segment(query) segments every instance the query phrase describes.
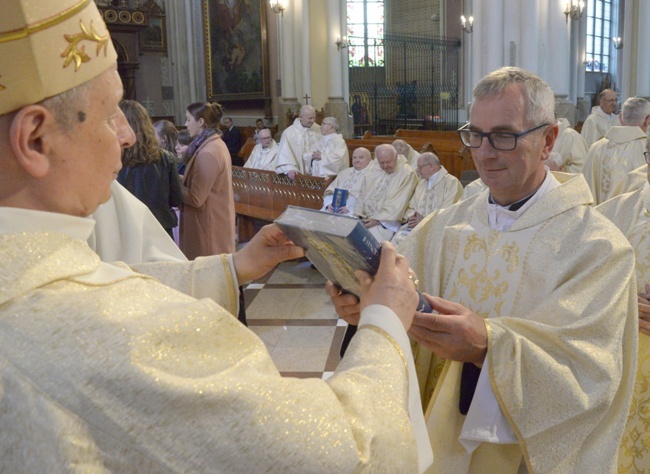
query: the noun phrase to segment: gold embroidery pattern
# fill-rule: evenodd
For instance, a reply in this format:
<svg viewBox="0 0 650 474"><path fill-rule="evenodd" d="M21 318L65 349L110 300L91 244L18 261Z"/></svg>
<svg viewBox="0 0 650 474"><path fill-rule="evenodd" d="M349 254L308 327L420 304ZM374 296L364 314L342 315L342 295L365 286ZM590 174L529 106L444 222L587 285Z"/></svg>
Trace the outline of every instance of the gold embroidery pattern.
<svg viewBox="0 0 650 474"><path fill-rule="evenodd" d="M508 289L508 281L501 281L501 271L497 270L490 274L488 268L491 259L495 256L500 256L506 263L506 270L510 273L514 272L519 264L519 248L516 243L499 247L490 252L488 243L477 235L474 235L469 237L463 253L463 258L468 261L473 253L481 253L485 254L485 262L482 268L477 268L477 264L472 264L468 273L465 269L461 269L458 275L458 283L468 288L470 296L474 301L483 302L489 298L502 296Z"/></svg>
<svg viewBox="0 0 650 474"><path fill-rule="evenodd" d="M78 71L82 63L88 62L92 59L85 53L85 45L79 47L79 43L83 41L89 41L97 43L96 56L99 56L101 50L104 49L104 55L106 55L109 36L107 32L104 36L101 36L95 31L92 19L90 23L90 33L80 19L80 27L82 32L72 35L65 34L64 37L69 44L65 51L60 55L66 59L63 66L65 69L73 60L75 64L75 71Z"/></svg>

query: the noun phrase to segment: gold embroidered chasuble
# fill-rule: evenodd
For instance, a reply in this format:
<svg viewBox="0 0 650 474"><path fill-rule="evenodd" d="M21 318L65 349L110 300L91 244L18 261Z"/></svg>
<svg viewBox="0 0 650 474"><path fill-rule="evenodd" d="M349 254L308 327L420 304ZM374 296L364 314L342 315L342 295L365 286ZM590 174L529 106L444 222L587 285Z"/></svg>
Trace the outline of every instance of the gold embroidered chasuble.
<svg viewBox="0 0 650 474"><path fill-rule="evenodd" d="M648 182L647 177L648 165L645 164L624 175L622 178L615 182L608 196L608 200L614 197L641 189Z"/></svg>
<svg viewBox="0 0 650 474"><path fill-rule="evenodd" d="M423 402L430 400L427 419L435 460L431 472L516 472L523 457L529 472L612 472L615 468L617 447L621 438L632 391L636 351L637 313L632 250L621 232L589 206L592 197L581 175L553 174L563 183L540 198L505 233L489 229L485 193L428 216L398 250L407 256L419 278L421 290L461 304L487 320L489 374L491 386L502 411L519 440L519 446L482 443L470 458L458 439L465 418L458 410L461 363L447 361L438 381L437 360L430 351L417 345L415 355Z"/></svg>
<svg viewBox="0 0 650 474"><path fill-rule="evenodd" d="M54 231L7 231L7 225L20 221L0 208L0 425L0 471L7 472L204 472L415 472L418 465L416 444L407 412L408 380L404 355L387 333L373 325L362 326L333 377L326 382L318 379L306 381L280 377L262 341L224 309L208 299L196 300L126 268L102 263L83 240L90 232L78 238ZM67 226L86 226L88 220L64 216ZM224 260L221 271L226 275L230 268Z"/></svg>
<svg viewBox="0 0 650 474"><path fill-rule="evenodd" d="M403 155L398 155L397 164L393 173L388 174L381 170L375 159L368 167L368 170L362 179L360 190L360 195L355 205L355 214L361 217L367 217L382 221L400 221L408 206L409 201L417 184L418 179L417 175L409 165Z"/></svg>
<svg viewBox="0 0 650 474"><path fill-rule="evenodd" d="M443 209L450 206L459 200L463 191L462 183L454 176L449 174L445 168L442 166L436 180L431 187L428 187L428 180L421 179L418 183L410 200L408 208L402 219L407 221L416 211L425 216L439 209Z"/></svg>
<svg viewBox="0 0 650 474"><path fill-rule="evenodd" d="M599 204L607 200L613 185L627 173L645 164L643 153L646 149L647 136L643 130L636 126L614 126L609 129L604 139L598 141L590 148L583 169L583 173L592 193L595 203Z"/></svg>
<svg viewBox="0 0 650 474"><path fill-rule="evenodd" d="M618 455L618 473L633 473L650 472L650 337L643 334L639 334L637 371L633 397L623 438ZM628 238L635 252L635 267L638 293L645 293L645 285L650 283L650 189L647 181L641 190L619 196L600 205L596 208L612 221Z"/></svg>

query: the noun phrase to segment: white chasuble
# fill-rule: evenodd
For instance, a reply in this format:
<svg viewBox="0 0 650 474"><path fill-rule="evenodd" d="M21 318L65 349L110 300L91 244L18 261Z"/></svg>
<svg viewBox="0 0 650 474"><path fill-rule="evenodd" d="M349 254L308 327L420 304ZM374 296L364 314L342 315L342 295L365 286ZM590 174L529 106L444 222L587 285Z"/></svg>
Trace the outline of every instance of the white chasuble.
<svg viewBox="0 0 650 474"><path fill-rule="evenodd" d="M633 397L621 446L618 455L618 473L633 473L650 472L650 337L643 334L639 334L637 371ZM596 208L614 222L627 236L635 251L635 263L638 293L646 294L645 285L650 283L650 189L646 178L645 187L632 193L621 195L602 204Z"/></svg>
<svg viewBox="0 0 650 474"><path fill-rule="evenodd" d="M281 378L262 341L224 309L208 299L196 300L126 268L103 263L85 242L94 225L90 219L0 207L0 426L0 472L113 472L117 473L168 472L415 472L427 468L426 451L418 468L418 447L413 428L422 412L408 409L420 399L408 400L415 380L407 374L411 356L406 335L392 310L372 305L363 311L360 327L337 370L330 380ZM418 440L427 439L425 430Z"/></svg>
<svg viewBox="0 0 650 474"><path fill-rule="evenodd" d="M420 290L463 305L485 319L488 332L488 375L496 400L518 441L515 445L484 442L470 455L458 440L466 417L459 413L459 385L462 363L447 361L436 383L436 359L427 348L417 345L415 357L424 402L430 399L426 418L436 461L430 472L517 472L522 459L529 472L614 472L617 450L624 428L633 385L637 335L636 316L637 307L633 268L633 252L624 236L610 222L589 206L591 195L581 175L554 174L563 183L542 196L505 231L492 231L488 225L487 204L483 193L428 216L399 247L420 279Z"/></svg>

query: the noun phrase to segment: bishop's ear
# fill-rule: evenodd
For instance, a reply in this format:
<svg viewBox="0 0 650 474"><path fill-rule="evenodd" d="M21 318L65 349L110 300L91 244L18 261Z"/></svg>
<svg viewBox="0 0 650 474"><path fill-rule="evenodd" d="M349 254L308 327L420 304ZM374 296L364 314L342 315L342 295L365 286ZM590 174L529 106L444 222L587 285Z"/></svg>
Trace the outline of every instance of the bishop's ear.
<svg viewBox="0 0 650 474"><path fill-rule="evenodd" d="M9 142L16 160L21 167L30 175L36 178L44 177L50 169L50 161L48 157L48 151L51 146L50 140L59 128L53 115L47 108L41 105L30 105L19 110L14 116L9 129Z"/></svg>

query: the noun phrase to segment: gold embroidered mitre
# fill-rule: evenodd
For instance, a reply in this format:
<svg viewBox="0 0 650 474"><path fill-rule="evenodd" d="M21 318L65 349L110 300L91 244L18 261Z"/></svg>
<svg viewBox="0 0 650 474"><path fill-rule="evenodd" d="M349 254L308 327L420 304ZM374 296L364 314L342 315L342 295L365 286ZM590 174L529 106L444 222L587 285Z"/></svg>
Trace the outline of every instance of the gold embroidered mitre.
<svg viewBox="0 0 650 474"><path fill-rule="evenodd" d="M3 0L0 18L0 115L7 113L56 95L89 81L115 64L117 56L104 22L93 0Z"/></svg>

